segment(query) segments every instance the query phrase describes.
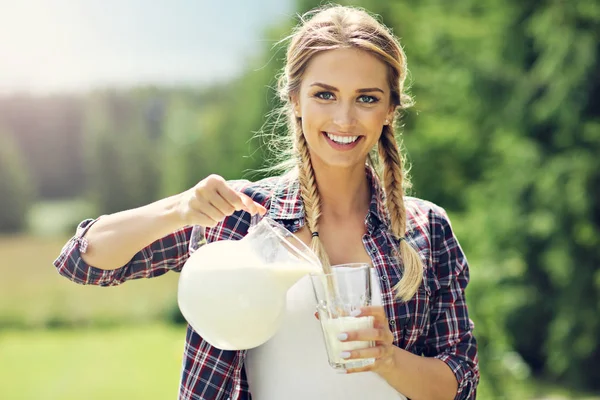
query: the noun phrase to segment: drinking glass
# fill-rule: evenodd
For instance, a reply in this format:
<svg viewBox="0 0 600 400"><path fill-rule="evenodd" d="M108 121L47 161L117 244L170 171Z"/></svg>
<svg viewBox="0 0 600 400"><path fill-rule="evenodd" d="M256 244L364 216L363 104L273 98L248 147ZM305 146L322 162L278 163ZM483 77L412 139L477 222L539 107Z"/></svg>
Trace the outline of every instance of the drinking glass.
<svg viewBox="0 0 600 400"><path fill-rule="evenodd" d="M331 266L331 273L323 274L314 273L310 275L317 304L317 309L326 347L329 365L337 370L342 370L370 365L376 360L372 358L364 359L352 359L348 360L341 357L342 352L371 347L375 344L371 341L363 341L341 342L338 338L338 334L361 329L373 328L373 316L355 316L355 312L362 307L371 306L371 284L370 279L371 275L369 263L351 263Z"/></svg>

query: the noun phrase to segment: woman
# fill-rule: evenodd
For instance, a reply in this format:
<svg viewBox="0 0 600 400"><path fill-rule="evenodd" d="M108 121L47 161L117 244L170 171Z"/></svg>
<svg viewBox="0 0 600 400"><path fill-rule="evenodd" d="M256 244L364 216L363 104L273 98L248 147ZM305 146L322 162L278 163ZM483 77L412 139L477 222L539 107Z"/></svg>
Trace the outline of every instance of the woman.
<svg viewBox="0 0 600 400"><path fill-rule="evenodd" d="M469 279L467 262L443 209L431 203L403 195L407 184L402 158L394 136L395 114L411 104L403 86L407 74L405 54L392 34L365 11L334 5L306 15L291 38L279 87L289 124L291 151L287 161L294 166L289 173L257 182L224 180L216 175L209 176L187 191L143 207L82 222L75 237L69 241L55 263L59 273L80 284L115 285L130 279L158 276L170 270L179 271L186 260L192 225L204 226L207 242L244 237L253 214L268 215L281 223L314 249L325 265L355 262L370 262L379 274L383 306L366 308L362 314L375 316L375 329L349 332L339 340L374 340L375 346L344 355L350 358L376 358L375 364L339 375L324 367L326 358L307 367L295 362L311 351L313 337L295 337L293 346L275 345L254 351L222 351L212 347L188 326L179 399L248 399L251 391L255 399L408 398L417 399L474 399L479 378L477 348L463 293ZM376 148L383 168L382 183L375 171L370 152Z"/></svg>

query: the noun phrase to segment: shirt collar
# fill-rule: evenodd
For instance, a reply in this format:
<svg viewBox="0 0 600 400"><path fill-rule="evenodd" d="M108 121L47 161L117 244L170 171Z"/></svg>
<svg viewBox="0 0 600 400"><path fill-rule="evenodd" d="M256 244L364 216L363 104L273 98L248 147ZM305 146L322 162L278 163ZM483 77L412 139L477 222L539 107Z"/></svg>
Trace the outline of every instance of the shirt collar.
<svg viewBox="0 0 600 400"><path fill-rule="evenodd" d="M279 181L275 186L268 212L269 217L275 220L304 219L304 208L300 190L300 186L296 171L293 171L280 177ZM371 189L372 196L369 208L369 216L376 218L378 222L389 226L389 217L385 203L385 194L378 177L372 166L366 165L366 173Z"/></svg>

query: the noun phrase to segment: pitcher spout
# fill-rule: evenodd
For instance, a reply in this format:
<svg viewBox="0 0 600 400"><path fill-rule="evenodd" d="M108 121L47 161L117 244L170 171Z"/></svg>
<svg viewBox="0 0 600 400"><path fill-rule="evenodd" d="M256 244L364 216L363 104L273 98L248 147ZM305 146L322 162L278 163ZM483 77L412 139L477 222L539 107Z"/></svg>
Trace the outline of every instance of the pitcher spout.
<svg viewBox="0 0 600 400"><path fill-rule="evenodd" d="M273 273L277 281L281 286L286 291L302 278L310 274L317 274L322 273L322 266L313 263L301 262L293 262L277 266L273 266Z"/></svg>

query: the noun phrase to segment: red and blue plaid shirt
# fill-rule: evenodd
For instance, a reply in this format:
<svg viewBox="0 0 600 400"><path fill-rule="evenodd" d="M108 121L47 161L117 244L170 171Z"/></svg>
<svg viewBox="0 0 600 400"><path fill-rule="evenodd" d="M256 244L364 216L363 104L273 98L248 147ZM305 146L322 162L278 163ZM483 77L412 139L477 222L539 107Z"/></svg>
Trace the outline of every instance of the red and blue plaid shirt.
<svg viewBox="0 0 600 400"><path fill-rule="evenodd" d="M452 230L450 222L444 210L430 202L406 196L407 224L406 240L418 251L425 266L423 283L413 298L406 303L396 299L393 288L402 276L402 268L391 254L391 246L399 245L390 233L384 194L378 179L371 168L366 168L373 192L369 213L365 218L366 234L362 239L381 280L382 301L394 336L394 344L414 354L438 358L447 364L455 374L458 384L456 399L474 399L479 378L477 346L473 333L473 323L469 318L464 292L469 280L469 272L466 258ZM169 271L180 272L189 255L188 250L192 227L185 227L155 242L138 252L128 264L116 270L102 270L86 264L81 257L87 243L83 235L96 220L86 220L81 223L75 236L67 243L54 263L60 274L77 283L105 286L117 285L131 279L157 277ZM244 369L245 351L224 351L211 346L188 325L182 367L179 400L252 399ZM232 187L245 193L267 208L268 215L294 233L304 225L304 213L298 180L288 177L274 177L255 182L240 180L229 182ZM252 217L242 210L225 219L215 227L206 230L207 242L222 240L239 240L247 233Z"/></svg>

